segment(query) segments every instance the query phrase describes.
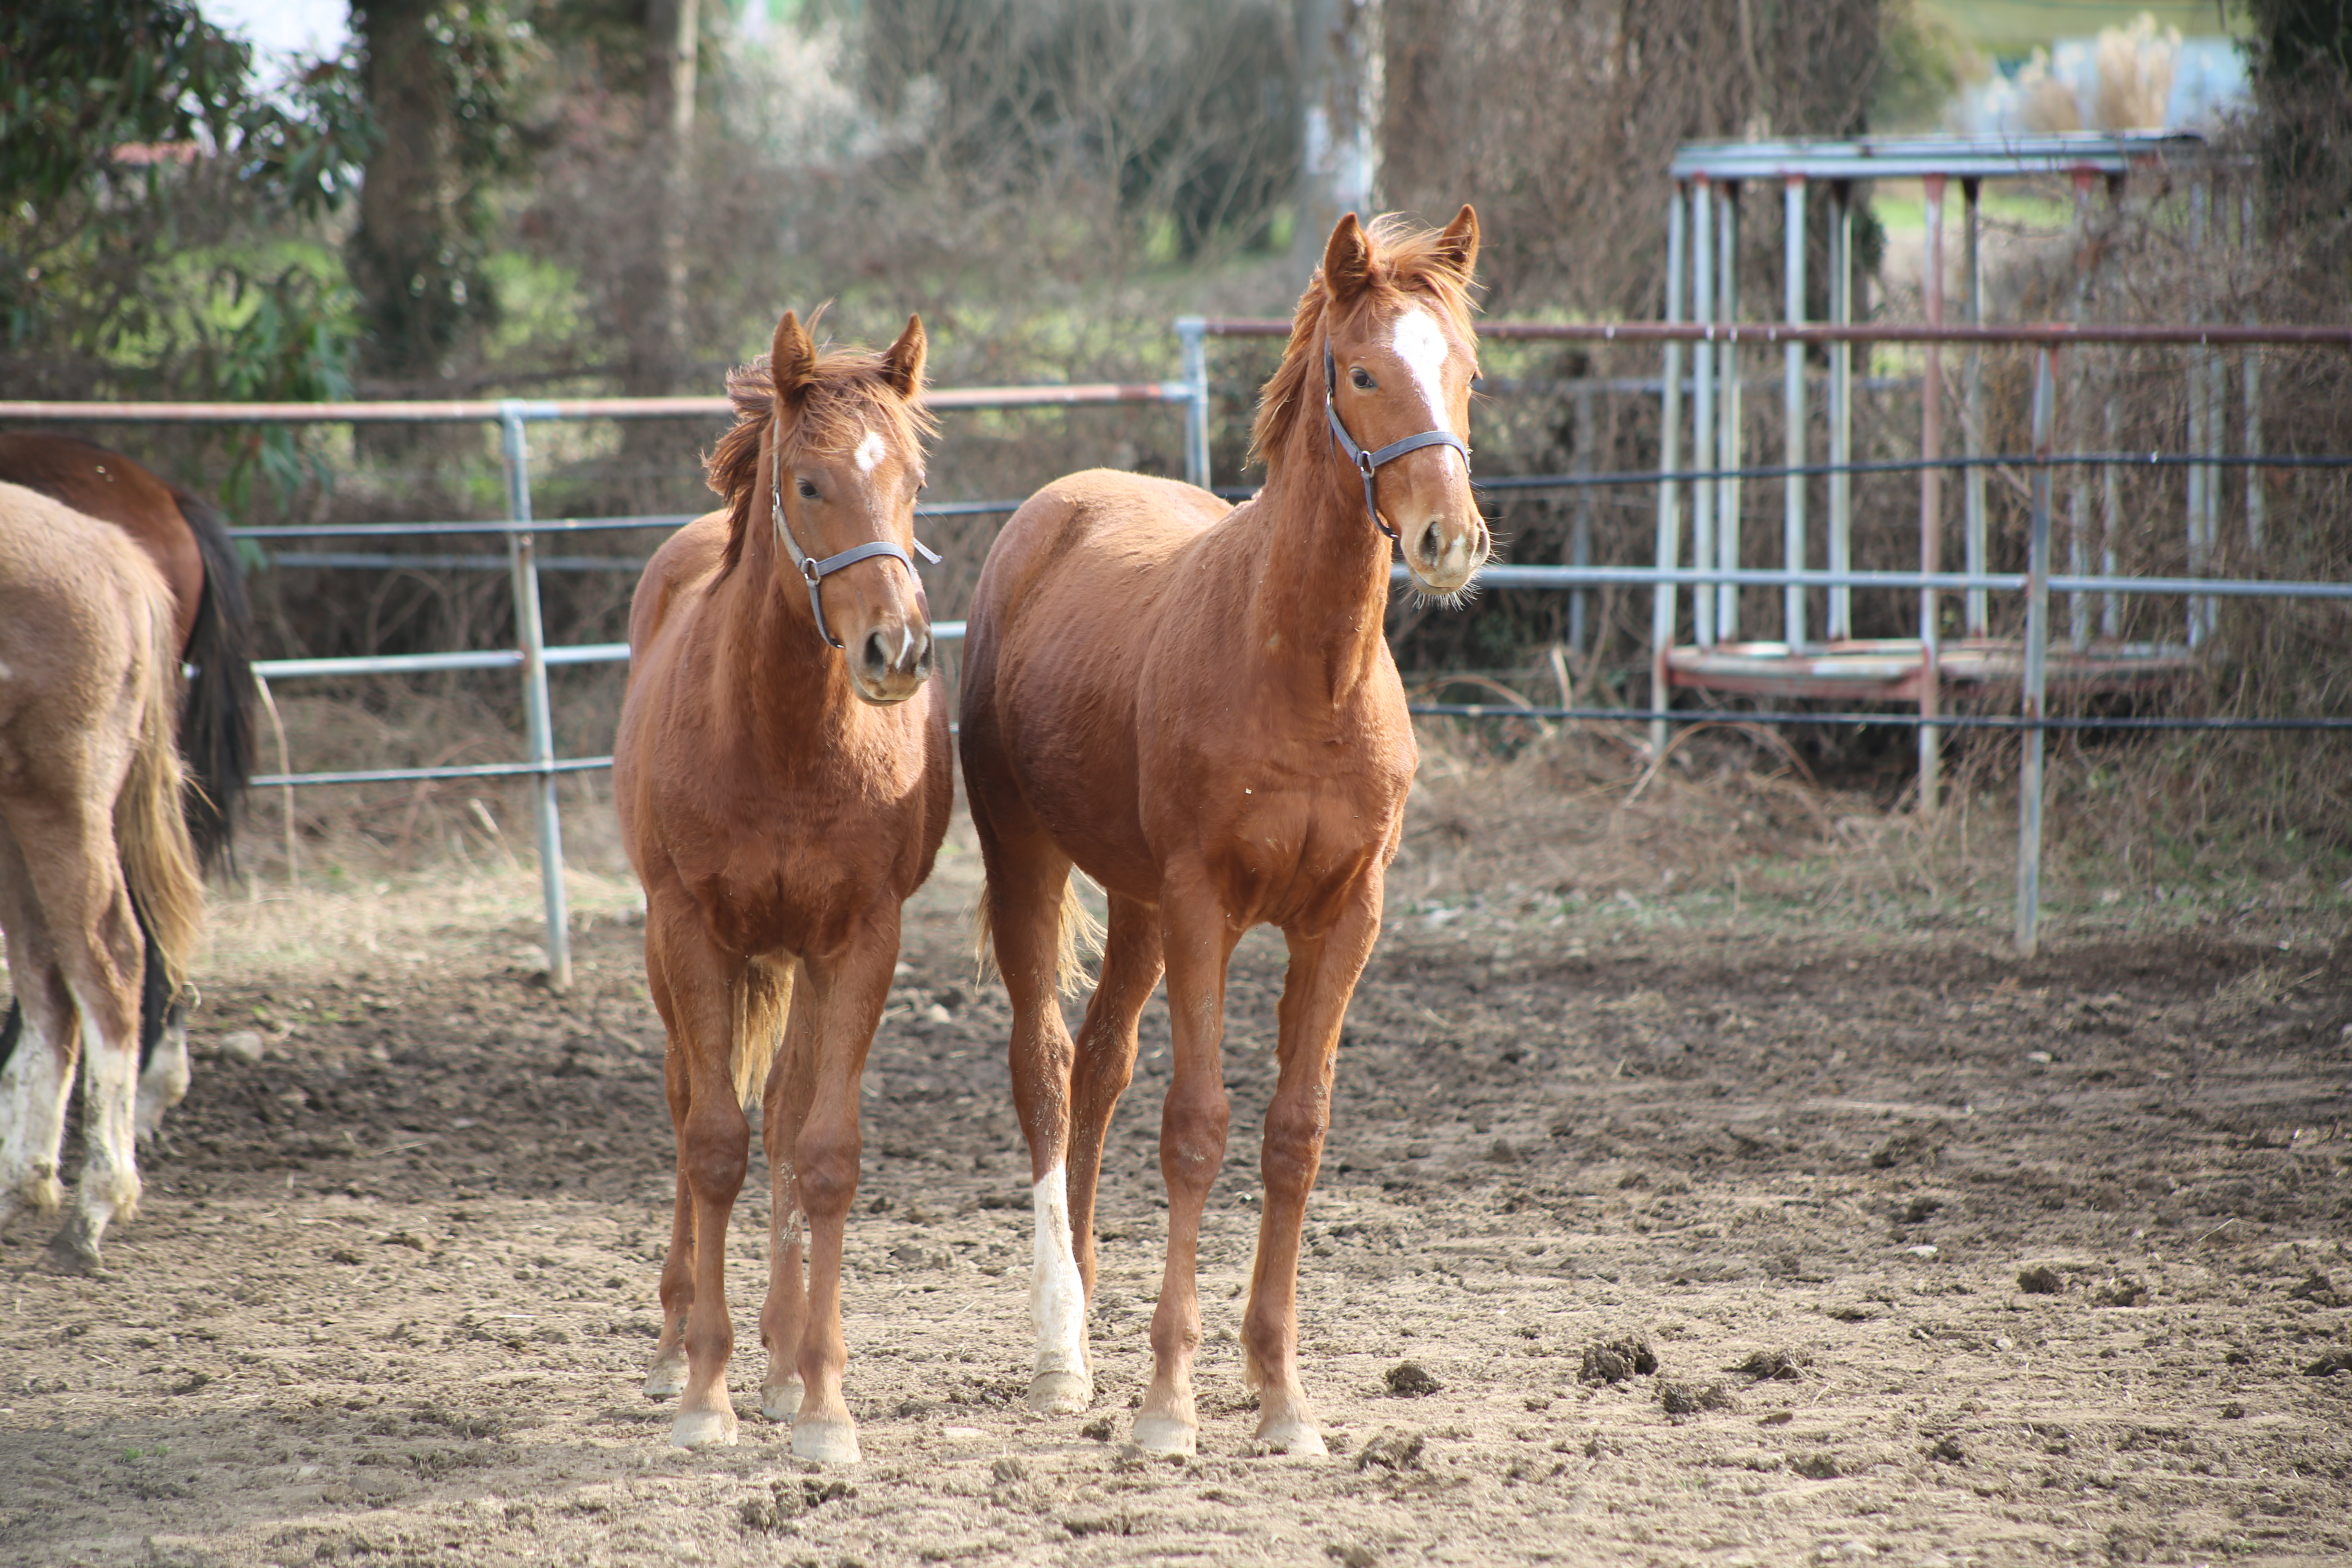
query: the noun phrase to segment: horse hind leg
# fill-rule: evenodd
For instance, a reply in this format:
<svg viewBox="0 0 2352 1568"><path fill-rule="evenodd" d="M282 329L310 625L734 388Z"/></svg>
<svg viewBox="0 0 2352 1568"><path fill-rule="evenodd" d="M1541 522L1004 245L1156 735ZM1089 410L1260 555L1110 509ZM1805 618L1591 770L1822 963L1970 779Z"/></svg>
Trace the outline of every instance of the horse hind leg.
<svg viewBox="0 0 2352 1568"><path fill-rule="evenodd" d="M160 1138L163 1116L184 1099L191 1083L184 1008L172 990L160 948L142 914L140 922L144 952L144 970L140 1004L140 1063L134 1120L135 1136L143 1142Z"/></svg>
<svg viewBox="0 0 2352 1568"><path fill-rule="evenodd" d="M74 825L21 808L0 824L0 931L5 931L10 972L16 990L16 1037L0 1068L0 1232L26 1209L54 1214L64 1202L58 1163L72 1080L80 1052L80 1016L58 947L56 930L22 848L26 839L53 845L79 836Z"/></svg>
<svg viewBox="0 0 2352 1568"><path fill-rule="evenodd" d="M986 910L997 967L1007 989L1013 1014L1009 1061L1014 1106L1031 1156L1034 1237L1031 1307L1036 1345L1028 1405L1047 1414L1075 1414L1092 1404L1093 1388L1086 1331L1087 1294L1073 1240L1069 1198L1070 1101L1075 1050L1058 998L1072 864L1031 824L1016 834L982 830L988 861Z"/></svg>
<svg viewBox="0 0 2352 1568"><path fill-rule="evenodd" d="M55 1213L64 1199L58 1169L71 1079L79 1051L79 1017L61 970L46 953L36 957L35 924L13 911L0 910L8 935L10 972L16 991L14 1042L0 1068L0 1235L21 1212ZM0 873L0 895L10 889L10 878Z"/></svg>
<svg viewBox="0 0 2352 1568"><path fill-rule="evenodd" d="M1095 1211L1108 1129L1118 1101L1131 1081L1137 1053L1139 1016L1163 972L1161 937L1157 909L1113 895L1100 979L1079 1029L1073 1068L1068 1157L1068 1222L1082 1286L1090 1302L1096 1282Z"/></svg>
<svg viewBox="0 0 2352 1568"><path fill-rule="evenodd" d="M137 997L142 950L130 900L107 841L100 840L106 858L98 862L105 879L97 897L82 903L95 916L83 924L56 919L51 930L69 932L58 955L79 1019L86 1155L75 1212L49 1245L50 1264L60 1272L95 1272L101 1264L100 1238L112 1221L134 1218L142 1189L136 1166L134 1121L137 1070ZM45 900L47 908L71 910L76 901L68 896ZM52 887L77 878L51 873Z"/></svg>

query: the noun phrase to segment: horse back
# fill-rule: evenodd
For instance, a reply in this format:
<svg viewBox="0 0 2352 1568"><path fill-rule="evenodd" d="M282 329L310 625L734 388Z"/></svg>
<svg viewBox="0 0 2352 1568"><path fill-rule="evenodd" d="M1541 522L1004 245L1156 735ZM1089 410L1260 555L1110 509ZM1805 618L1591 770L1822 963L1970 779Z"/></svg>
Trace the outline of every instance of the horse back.
<svg viewBox="0 0 2352 1568"><path fill-rule="evenodd" d="M1150 859L1139 814L1139 677L1159 642L1161 619L1215 540L1213 525L1232 510L1222 500L1188 484L1110 470L1092 470L1063 478L1038 492L1008 521L990 553L970 608L963 673L962 746L967 788L976 801L1011 790L1088 873L1109 886L1144 884Z"/></svg>
<svg viewBox="0 0 2352 1568"><path fill-rule="evenodd" d="M41 773L45 759L79 757L84 740L110 707L123 700L122 671L143 672L155 659L155 621L169 626L170 592L151 562L121 531L26 487L0 481L0 781ZM165 670L149 678L173 684L175 672Z"/></svg>
<svg viewBox="0 0 2352 1568"><path fill-rule="evenodd" d="M0 433L0 479L39 492L85 516L113 524L130 537L150 557L173 595L180 645L184 647L194 627L205 582L205 560L194 531L184 515L173 486L128 457L73 437L37 432Z"/></svg>

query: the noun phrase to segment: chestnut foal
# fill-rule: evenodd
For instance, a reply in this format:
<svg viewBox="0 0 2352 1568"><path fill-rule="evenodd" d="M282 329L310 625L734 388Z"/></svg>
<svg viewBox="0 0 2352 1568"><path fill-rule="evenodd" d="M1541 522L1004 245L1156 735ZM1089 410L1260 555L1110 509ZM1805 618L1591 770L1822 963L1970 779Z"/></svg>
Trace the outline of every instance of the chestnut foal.
<svg viewBox="0 0 2352 1568"><path fill-rule="evenodd" d="M729 504L678 531L650 561L632 603L632 668L614 747L614 785L623 837L646 895L646 954L650 993L667 1031L667 1090L678 1147L673 1232L659 1286L664 1324L646 1390L682 1395L671 1441L684 1447L734 1441L738 1426L724 1376L733 1341L722 1287L728 1219L748 1167L747 1095L764 1079L763 1134L774 1195L761 1411L793 1425L796 1456L842 1463L860 1456L844 1394L840 1286L844 1225L859 1172L858 1083L898 953L901 903L929 875L947 823L951 793L946 707L935 682L927 601L909 555L929 418L919 407L926 336L917 317L887 353L818 352L794 314L784 313L768 360L729 379L738 422L709 459L709 484ZM805 1287L801 1226L809 1227Z"/></svg>
<svg viewBox="0 0 2352 1568"><path fill-rule="evenodd" d="M1259 922L1281 928L1291 957L1278 1022L1279 1081L1267 1114L1262 1155L1265 1203L1244 1339L1246 1379L1260 1394L1259 1443L1276 1452L1325 1451L1297 1370L1296 1282L1304 1207L1319 1164L1341 1018L1380 927L1383 884L1417 758L1403 691L1383 632L1392 539L1421 591L1449 599L1465 588L1491 545L1470 488L1465 436L1475 347L1467 302L1478 241L1475 215L1467 207L1440 234L1342 219L1299 306L1286 358L1263 394L1254 439L1268 477L1258 496L1234 508L1184 484L1097 469L1044 489L1007 522L979 580L968 623L960 748L988 877L983 912L1013 1005L1012 1087L1032 1156L1036 1238L1032 1302L1038 1343L1030 1404L1045 1411L1082 1410L1093 1394L1084 1317L1095 1274L1092 1217L1106 1129L1136 1058L1138 1014L1165 969L1175 1058L1160 1137L1171 1225L1163 1284L1150 1330L1155 1370L1132 1434L1146 1451L1183 1454L1197 1445L1192 1365L1201 1330L1193 1267L1203 1207L1224 1153L1229 1110L1220 1059L1226 969L1238 937ZM1074 1044L1055 994L1068 963L1074 863L1108 890L1110 920L1101 973Z"/></svg>

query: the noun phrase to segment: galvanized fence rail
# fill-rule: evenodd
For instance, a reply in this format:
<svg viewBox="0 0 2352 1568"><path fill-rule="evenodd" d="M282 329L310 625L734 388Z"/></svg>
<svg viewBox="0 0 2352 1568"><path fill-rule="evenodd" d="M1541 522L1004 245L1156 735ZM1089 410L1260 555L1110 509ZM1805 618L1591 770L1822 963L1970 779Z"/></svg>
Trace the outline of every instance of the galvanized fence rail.
<svg viewBox="0 0 2352 1568"><path fill-rule="evenodd" d="M1416 712L1646 721L1658 752L1673 722L1915 723L1930 737L1937 727L2022 729L2017 943L2031 952L2039 919L2042 742L2050 728L2345 728L2341 720L2127 721L2052 719L2045 713L2050 593L2352 600L2352 584L2051 573L2049 470L2059 464L2336 465L2352 459L2268 454L2055 454L2049 442L2056 353L2065 343L2352 347L2352 328L2231 326L1918 325L1736 321L1578 323L1483 322L1482 339L1662 344L1668 357L1660 377L1637 384L1660 397L1666 437L1657 471L1512 476L1485 482L1486 489L1570 489L1607 484L1655 484L1660 521L1656 566L1498 564L1481 574L1489 586L1556 589L1645 585L1653 591L1652 706L1647 710L1507 709L1477 705L1418 704ZM395 566L508 570L514 597L519 647L394 656L259 661L262 681L513 668L520 677L529 757L525 762L266 775L257 784L286 787L465 778L533 777L551 984L568 987L571 972L557 782L562 774L609 767L610 757L556 758L547 675L550 667L626 661L625 643L547 647L539 607L539 574L550 570L614 569L618 557L541 557L540 538L680 524L687 514L541 520L532 517L527 426L534 422L604 418L732 417L725 397L298 404L208 404L0 402L0 419L92 423L332 424L497 421L501 432L508 517L484 521L303 525L234 531L254 540L502 535L508 554L424 557L352 552L285 552L283 563L365 569ZM1688 586L1699 601L1748 585L1782 586L1795 599L1807 587L1916 590L1928 617L1940 593L2023 593L2027 605L2022 711L2015 718L1844 712L1715 713L1673 710L1664 660L1676 629L1676 591ZM1682 467L1676 443L1684 344L2016 343L2036 347L2034 453L1857 463L1834 441L1828 462ZM2034 480L2028 572L1854 572L1832 538L1831 567L1780 570L1741 569L1710 549L1693 568L1680 565L1680 490L1744 479L1830 475L1833 491L1856 472L1990 466L2000 462L2031 468ZM1209 337L1286 337L1288 321L1184 317L1176 322L1183 374L1179 381L935 390L926 399L937 410L1157 404L1183 407L1186 479L1211 488ZM1016 500L918 507L918 516L1009 511ZM938 623L937 640L959 640L962 623ZM1721 376L1699 374L1687 385L1721 390Z"/></svg>
<svg viewBox="0 0 2352 1568"><path fill-rule="evenodd" d="M507 516L498 521L312 525L232 530L234 537L257 540L501 535L505 539L519 647L404 655L257 661L253 668L266 695L272 680L509 668L519 671L529 757L519 763L272 774L255 778L257 787L286 787L467 778L528 777L536 780L535 812L550 985L566 990L572 975L558 782L562 774L610 767L611 757L558 758L554 753L552 712L547 673L551 667L627 661L625 642L551 647L545 644L539 591L541 537L681 524L688 515L541 520L533 518L528 433L530 423L608 418L734 417L725 396L302 403L201 404L0 401L0 419L89 424L397 424L496 422L500 431ZM928 406L940 411L1185 403L1194 395L1187 383L1147 382L934 389L924 395ZM353 554L319 556L314 563L336 566L419 565L420 557ZM919 515L1001 510L995 502L917 508ZM461 568L496 568L497 556L435 558ZM940 641L961 637L961 623L942 623L933 630ZM314 563L299 554L288 564Z"/></svg>
<svg viewBox="0 0 2352 1568"><path fill-rule="evenodd" d="M1785 321L1670 320L1661 322L1482 322L1481 340L1660 344L1665 359L1657 380L1637 385L1660 399L1660 464L1655 471L1515 476L1479 481L1483 490L1569 489L1617 483L1655 485L1658 493L1655 566L1496 565L1479 575L1486 586L1574 590L1613 584L1652 589L1651 704L1647 710L1513 710L1485 705L1417 705L1420 713L1560 715L1649 724L1652 754L1663 753L1673 723L1737 719L1759 723L1905 724L1919 730L1923 809L1933 812L1941 729L2012 727L2022 731L2015 944L2028 953L2038 944L2045 738L2050 728L2157 728L2115 721L2052 720L2047 713L2050 594L2187 597L2192 647L2223 597L2352 601L2352 583L2053 573L2051 556L2051 476L2055 468L2183 467L2191 477L2192 565L2210 555L2210 509L2220 468L2348 468L2352 458L2339 454L2223 453L2217 422L2200 422L2183 453L2056 452L2057 354L2066 346L2178 346L2201 351L2272 347L2352 348L2352 327L2241 324L1912 323L1806 322L1793 293ZM1969 440L1962 456L1941 454L1935 399L1924 396L1919 458L1855 462L1851 445L1852 367L1832 365L1827 462L1807 462L1806 380L1793 371L1787 379L1786 461L1774 465L1742 463L1735 429L1740 376L1728 351L1735 345L1859 344L2024 346L2034 350L2031 454L1990 455L1977 448L1976 366L1971 364ZM1924 672L1917 714L1675 711L1668 663L1678 624L1677 590L1692 588L1696 638L1705 647L1730 630L1738 588L1783 587L1785 648L1805 647L1804 590L1830 590L1832 638L1849 637L1853 589L1896 589L1918 593ZM1999 465L2030 473L2029 565L2022 574L1987 571L1981 503L1969 508L1969 570L1947 573L1928 543L1918 573L1854 571L1850 564L1851 477L1861 472L1978 473ZM1972 632L1984 628L1986 595L2018 592L2026 598L2021 711L2013 720L1939 715L1937 632L1940 595L1965 594ZM1285 320L1184 318L1176 323L1190 397L1187 465L1194 483L1210 485L1208 338L1287 338ZM1785 565L1780 571L1739 568L1737 482L1749 478L1784 479ZM1827 570L1807 569L1802 480L1820 474L1832 481ZM2352 721L2305 715L2283 721L2176 720L2163 728L2350 730ZM1669 299L1680 300L1684 207L1676 202L1670 225ZM1941 515L1935 489L1922 481L1922 538L1940 537ZM1690 391L1696 468L1680 462L1681 396ZM1684 486L1689 486L1696 567L1683 567ZM1686 344L1724 351L1702 355L1687 383L1680 359ZM2250 447L2260 439L2258 414L2249 426Z"/></svg>

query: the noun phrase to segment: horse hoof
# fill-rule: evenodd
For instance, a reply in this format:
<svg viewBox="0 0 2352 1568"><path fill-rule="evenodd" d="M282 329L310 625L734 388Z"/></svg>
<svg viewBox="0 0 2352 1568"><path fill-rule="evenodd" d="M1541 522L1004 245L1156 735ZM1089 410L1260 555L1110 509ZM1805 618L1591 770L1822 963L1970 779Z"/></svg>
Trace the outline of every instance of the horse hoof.
<svg viewBox="0 0 2352 1568"><path fill-rule="evenodd" d="M1153 1458L1187 1457L1193 1455L1197 1448L1197 1426L1169 1415L1146 1413L1137 1417L1132 1436L1133 1446Z"/></svg>
<svg viewBox="0 0 2352 1568"><path fill-rule="evenodd" d="M101 1273L102 1259L99 1243L89 1233L89 1228L79 1216L58 1231L48 1245L45 1262L49 1272L59 1275L90 1277Z"/></svg>
<svg viewBox="0 0 2352 1568"><path fill-rule="evenodd" d="M1064 1371L1040 1372L1034 1377L1026 1401L1033 1410L1048 1415L1070 1415L1085 1411L1092 1404L1093 1391L1090 1377Z"/></svg>
<svg viewBox="0 0 2352 1568"><path fill-rule="evenodd" d="M793 1435L793 1452L797 1458L828 1464L854 1464L861 1461L862 1456L854 1424L848 1420L832 1421L812 1419L795 1423Z"/></svg>
<svg viewBox="0 0 2352 1568"><path fill-rule="evenodd" d="M799 1379L763 1388L761 1392L761 1413L769 1421L779 1424L790 1424L793 1420L803 1397L803 1384Z"/></svg>
<svg viewBox="0 0 2352 1568"><path fill-rule="evenodd" d="M656 1362L649 1370L643 1387L646 1397L654 1401L665 1401L677 1396L684 1391L688 1379L688 1368L684 1357L676 1360Z"/></svg>
<svg viewBox="0 0 2352 1568"><path fill-rule="evenodd" d="M737 1419L731 1408L699 1410L681 1413L675 1422L670 1439L673 1446L688 1449L712 1446L732 1446L737 1440Z"/></svg>
<svg viewBox="0 0 2352 1568"><path fill-rule="evenodd" d="M1260 1454L1297 1458L1323 1457L1328 1452L1318 1429L1310 1422L1295 1420L1279 1423L1257 1434L1254 1445Z"/></svg>

